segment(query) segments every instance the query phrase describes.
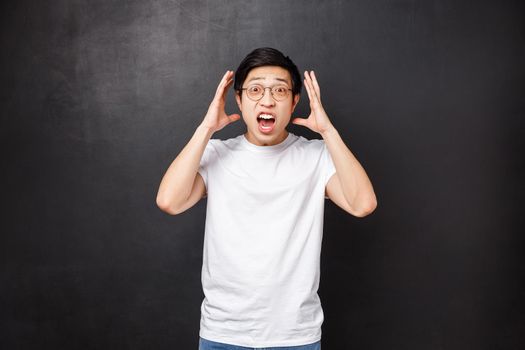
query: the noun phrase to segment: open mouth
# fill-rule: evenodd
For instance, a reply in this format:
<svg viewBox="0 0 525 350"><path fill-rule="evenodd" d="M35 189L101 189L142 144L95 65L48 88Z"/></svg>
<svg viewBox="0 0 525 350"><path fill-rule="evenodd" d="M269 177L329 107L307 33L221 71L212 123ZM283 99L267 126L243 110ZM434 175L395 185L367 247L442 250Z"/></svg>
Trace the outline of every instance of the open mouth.
<svg viewBox="0 0 525 350"><path fill-rule="evenodd" d="M257 118L258 123L259 127L259 130L264 133L267 133L272 131L275 125L275 117L271 114L265 113L261 113Z"/></svg>

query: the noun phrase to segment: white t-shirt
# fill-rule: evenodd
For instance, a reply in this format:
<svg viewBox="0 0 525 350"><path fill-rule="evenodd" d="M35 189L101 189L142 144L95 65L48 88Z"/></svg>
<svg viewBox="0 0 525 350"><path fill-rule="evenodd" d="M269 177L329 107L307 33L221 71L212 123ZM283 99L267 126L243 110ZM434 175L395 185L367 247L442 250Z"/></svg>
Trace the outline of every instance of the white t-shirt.
<svg viewBox="0 0 525 350"><path fill-rule="evenodd" d="M258 146L251 143L242 135L227 140L209 139L198 169L207 187L207 207L203 253L202 284L205 297L201 306L200 336L208 340L246 347L263 347L294 346L312 343L321 339L321 326L325 317L317 294L320 278L320 257L323 229L325 187L335 168L324 140L309 139L289 133L287 138L279 144L270 146Z"/></svg>

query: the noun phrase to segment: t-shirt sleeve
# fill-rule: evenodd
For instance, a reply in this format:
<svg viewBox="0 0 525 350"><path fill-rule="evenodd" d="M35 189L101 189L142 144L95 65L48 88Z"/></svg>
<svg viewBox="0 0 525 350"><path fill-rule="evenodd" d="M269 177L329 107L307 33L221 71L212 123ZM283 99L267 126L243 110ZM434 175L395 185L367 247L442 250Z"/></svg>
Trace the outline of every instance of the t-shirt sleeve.
<svg viewBox="0 0 525 350"><path fill-rule="evenodd" d="M198 172L202 177L204 181L207 190L208 186L208 170L210 165L212 161L213 154L215 153L213 150L213 143L212 139L210 139L207 144L205 148L204 152L201 158L198 170Z"/></svg>
<svg viewBox="0 0 525 350"><path fill-rule="evenodd" d="M321 164L322 168L321 173L322 179L325 186L325 188L327 184L332 175L336 172L336 169L328 149L323 139L322 144L322 149ZM326 195L325 198L329 198Z"/></svg>

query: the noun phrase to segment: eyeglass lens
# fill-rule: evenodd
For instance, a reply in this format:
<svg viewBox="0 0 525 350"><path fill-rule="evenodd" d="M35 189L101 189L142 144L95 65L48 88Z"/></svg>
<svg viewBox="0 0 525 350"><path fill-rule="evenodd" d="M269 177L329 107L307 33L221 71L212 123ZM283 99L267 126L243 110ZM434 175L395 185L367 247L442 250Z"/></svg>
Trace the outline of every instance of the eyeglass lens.
<svg viewBox="0 0 525 350"><path fill-rule="evenodd" d="M256 100L262 98L265 92L269 87L266 88L260 85L252 85L247 88L247 92L249 97ZM280 100L285 99L288 95L289 91L287 87L282 85L277 85L279 86L274 86L269 89L271 89L271 93L276 100Z"/></svg>

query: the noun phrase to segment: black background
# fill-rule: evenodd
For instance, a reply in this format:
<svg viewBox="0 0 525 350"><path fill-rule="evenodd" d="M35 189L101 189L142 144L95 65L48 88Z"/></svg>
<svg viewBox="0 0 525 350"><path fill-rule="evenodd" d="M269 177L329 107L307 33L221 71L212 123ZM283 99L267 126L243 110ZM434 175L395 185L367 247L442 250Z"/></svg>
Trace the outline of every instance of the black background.
<svg viewBox="0 0 525 350"><path fill-rule="evenodd" d="M314 69L319 80L324 107L341 136L369 174L379 202L376 211L364 218L353 217L328 200L326 205L320 295L324 310L323 349L522 349L525 345L525 265L523 227L525 40L524 11L519 1L152 1L21 1L1 2L1 89L2 195L0 348L5 349L197 349L202 288L200 279L206 199L179 216L169 216L156 207L155 198L163 173L190 138L204 116L224 71L235 69L247 53L258 47L273 46L292 58L301 71ZM245 132L242 119L212 136L225 139ZM309 115L308 97L305 89L294 117ZM293 124L287 130L311 139L321 136ZM239 112L230 90L227 113Z"/></svg>

